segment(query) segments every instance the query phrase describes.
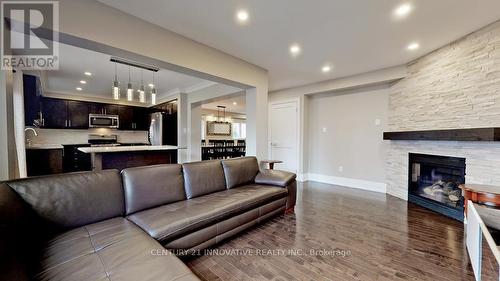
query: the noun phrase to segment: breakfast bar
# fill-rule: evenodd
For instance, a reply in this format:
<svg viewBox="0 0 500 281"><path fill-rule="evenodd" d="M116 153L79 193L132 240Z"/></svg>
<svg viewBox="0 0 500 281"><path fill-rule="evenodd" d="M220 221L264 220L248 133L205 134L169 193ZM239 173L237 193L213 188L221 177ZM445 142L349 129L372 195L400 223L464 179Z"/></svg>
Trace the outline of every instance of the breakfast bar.
<svg viewBox="0 0 500 281"><path fill-rule="evenodd" d="M91 156L92 171L98 171L108 169L116 169L121 170L126 168L150 165L177 163L177 153L178 147L169 145L141 145L137 146L124 146L102 147L81 147L77 149L84 153L89 153Z"/></svg>

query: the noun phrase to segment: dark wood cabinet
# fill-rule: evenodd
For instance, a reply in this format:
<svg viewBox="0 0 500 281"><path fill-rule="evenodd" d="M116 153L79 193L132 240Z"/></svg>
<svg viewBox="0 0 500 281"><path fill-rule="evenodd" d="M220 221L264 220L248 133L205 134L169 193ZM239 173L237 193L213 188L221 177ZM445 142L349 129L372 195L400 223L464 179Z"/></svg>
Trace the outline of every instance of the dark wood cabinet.
<svg viewBox="0 0 500 281"><path fill-rule="evenodd" d="M177 138L177 130L178 126L177 121L177 115L176 113L174 114L166 114L164 118L165 125L165 129L167 132L164 139L164 144L169 145L175 145L175 147L178 143Z"/></svg>
<svg viewBox="0 0 500 281"><path fill-rule="evenodd" d="M119 109L120 106L118 105L107 104L101 103L88 103L89 105L89 113L92 114L101 114L114 115L118 115Z"/></svg>
<svg viewBox="0 0 500 281"><path fill-rule="evenodd" d="M72 101L68 100L66 103L67 107L67 121L68 119L67 126L68 128L79 129L86 129L90 126L88 120L89 110L88 103L79 101Z"/></svg>
<svg viewBox="0 0 500 281"><path fill-rule="evenodd" d="M65 173L71 172L86 171L91 171L91 158L90 154L81 152L77 149L80 147L87 147L91 145L85 144L79 145L64 145L63 169Z"/></svg>
<svg viewBox="0 0 500 281"><path fill-rule="evenodd" d="M23 75L25 111L25 126L33 126L35 121L40 119L38 126L45 128L56 129L64 129L68 128L75 129L89 129L89 114L96 114L119 115L119 130L149 130L151 110L149 108L101 103L69 100L45 97L41 96L39 80L36 76L28 75Z"/></svg>
<svg viewBox="0 0 500 281"><path fill-rule="evenodd" d="M104 104L100 103L90 103L88 104L89 110L89 114L104 114L105 108L104 109Z"/></svg>
<svg viewBox="0 0 500 281"><path fill-rule="evenodd" d="M119 129L122 130L133 130L134 128L134 112L133 107L127 106L121 106L118 108L119 122Z"/></svg>
<svg viewBox="0 0 500 281"><path fill-rule="evenodd" d="M136 130L149 130L150 124L150 116L151 110L148 108L135 107L133 111L134 113L134 120L133 129Z"/></svg>
<svg viewBox="0 0 500 281"><path fill-rule="evenodd" d="M68 121L67 118L67 110L66 101L61 99L47 98L42 98L42 112L44 120L43 128L67 128Z"/></svg>
<svg viewBox="0 0 500 281"><path fill-rule="evenodd" d="M44 120L43 128L59 128L88 129L88 113L89 115L88 104L85 102L59 99L49 98L42 98L42 112Z"/></svg>
<svg viewBox="0 0 500 281"><path fill-rule="evenodd" d="M62 173L63 171L63 149L27 149L26 152L27 174L29 177L34 176L46 175Z"/></svg>
<svg viewBox="0 0 500 281"><path fill-rule="evenodd" d="M117 115L119 114L119 110L120 106L119 105L105 104L104 106L104 110L105 114L110 115Z"/></svg>
<svg viewBox="0 0 500 281"><path fill-rule="evenodd" d="M39 80L36 76L28 75L23 75L24 102L25 106L25 126L33 126L36 119L40 119L41 111L41 94L40 89Z"/></svg>

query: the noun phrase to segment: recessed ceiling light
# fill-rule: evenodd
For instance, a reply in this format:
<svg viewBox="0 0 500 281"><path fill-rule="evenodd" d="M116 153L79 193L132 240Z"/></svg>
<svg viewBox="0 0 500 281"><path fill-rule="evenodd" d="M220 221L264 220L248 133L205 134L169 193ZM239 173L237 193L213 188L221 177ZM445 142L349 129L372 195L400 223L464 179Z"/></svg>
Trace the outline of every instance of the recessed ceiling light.
<svg viewBox="0 0 500 281"><path fill-rule="evenodd" d="M331 66L329 65L324 65L322 68L322 72L325 73L327 73L331 71Z"/></svg>
<svg viewBox="0 0 500 281"><path fill-rule="evenodd" d="M394 14L399 17L403 17L408 15L412 10L413 8L411 4L407 3L406 3L399 6L394 10Z"/></svg>
<svg viewBox="0 0 500 281"><path fill-rule="evenodd" d="M81 85L82 84L86 84L87 82L84 80L80 80Z"/></svg>
<svg viewBox="0 0 500 281"><path fill-rule="evenodd" d="M148 84L149 87L152 88L155 86L153 83Z"/></svg>
<svg viewBox="0 0 500 281"><path fill-rule="evenodd" d="M249 17L249 15L247 11L245 10L239 10L236 15L237 19L240 23L244 23L248 21Z"/></svg>
<svg viewBox="0 0 500 281"><path fill-rule="evenodd" d="M420 47L418 43L415 42L410 44L407 46L407 49L411 51L416 50Z"/></svg>
<svg viewBox="0 0 500 281"><path fill-rule="evenodd" d="M88 76L92 76L92 73L87 71L88 72L84 72L85 75Z"/></svg>
<svg viewBox="0 0 500 281"><path fill-rule="evenodd" d="M237 104L237 102L233 102L232 104L236 106Z"/></svg>
<svg viewBox="0 0 500 281"><path fill-rule="evenodd" d="M78 91L82 91L82 88L80 87L76 87L77 92Z"/></svg>
<svg viewBox="0 0 500 281"><path fill-rule="evenodd" d="M301 50L300 46L298 44L294 44L290 46L290 53L294 56L298 55L299 53L300 55Z"/></svg>

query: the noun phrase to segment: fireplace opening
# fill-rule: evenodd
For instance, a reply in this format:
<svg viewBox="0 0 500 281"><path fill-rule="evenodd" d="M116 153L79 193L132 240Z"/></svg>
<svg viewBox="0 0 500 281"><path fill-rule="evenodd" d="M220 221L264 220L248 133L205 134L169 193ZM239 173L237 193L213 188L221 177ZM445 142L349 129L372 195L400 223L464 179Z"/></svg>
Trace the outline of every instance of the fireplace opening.
<svg viewBox="0 0 500 281"><path fill-rule="evenodd" d="M459 185L465 183L465 158L409 153L409 179L408 177L409 186L408 201L419 205L458 220L463 221L463 199Z"/></svg>

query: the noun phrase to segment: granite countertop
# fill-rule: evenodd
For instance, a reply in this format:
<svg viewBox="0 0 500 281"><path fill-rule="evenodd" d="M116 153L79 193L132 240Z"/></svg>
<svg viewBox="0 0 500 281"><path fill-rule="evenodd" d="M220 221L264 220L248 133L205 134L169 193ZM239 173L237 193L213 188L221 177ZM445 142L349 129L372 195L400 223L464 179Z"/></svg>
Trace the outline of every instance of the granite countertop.
<svg viewBox="0 0 500 281"><path fill-rule="evenodd" d="M33 144L30 146L26 146L26 149L36 150L45 149L63 149L63 146L60 144Z"/></svg>
<svg viewBox="0 0 500 281"><path fill-rule="evenodd" d="M136 146L126 146L104 147L81 147L77 149L80 151L86 153L106 153L119 152L142 151L148 151L171 150L177 150L178 148L177 146L165 145L140 145Z"/></svg>

